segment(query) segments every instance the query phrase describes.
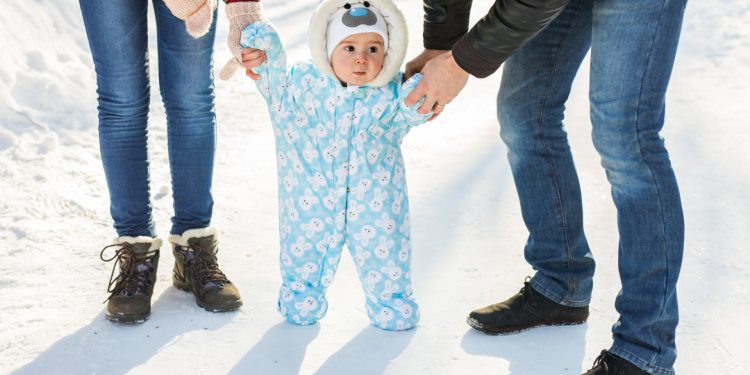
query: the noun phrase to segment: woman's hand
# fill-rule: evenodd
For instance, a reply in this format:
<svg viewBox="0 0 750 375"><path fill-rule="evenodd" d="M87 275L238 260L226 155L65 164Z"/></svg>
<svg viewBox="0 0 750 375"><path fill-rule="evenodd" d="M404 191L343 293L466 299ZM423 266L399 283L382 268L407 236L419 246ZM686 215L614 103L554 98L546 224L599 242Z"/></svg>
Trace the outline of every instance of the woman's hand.
<svg viewBox="0 0 750 375"><path fill-rule="evenodd" d="M213 14L216 7L216 0L164 0L165 4L175 17L185 21L187 32L195 38L199 38L207 33L213 21Z"/></svg>
<svg viewBox="0 0 750 375"><path fill-rule="evenodd" d="M255 53L248 57L244 56L247 49L243 49L240 43L243 30L250 24L264 19L261 3L259 2L247 1L249 2L233 2L226 5L226 12L229 23L229 28L227 38L227 46L234 57L224 65L219 75L222 80L227 80L233 76L237 70L244 67L246 71L246 75L255 81L260 78L251 70L265 61L265 53L263 60L258 63L258 57Z"/></svg>

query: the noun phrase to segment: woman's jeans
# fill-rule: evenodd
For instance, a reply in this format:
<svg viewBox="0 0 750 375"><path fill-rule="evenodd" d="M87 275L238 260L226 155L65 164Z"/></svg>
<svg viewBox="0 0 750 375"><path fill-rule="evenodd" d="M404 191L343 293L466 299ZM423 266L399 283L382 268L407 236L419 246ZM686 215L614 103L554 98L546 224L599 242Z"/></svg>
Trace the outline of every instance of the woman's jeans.
<svg viewBox="0 0 750 375"><path fill-rule="evenodd" d="M595 264L584 233L580 187L563 124L564 107L575 75L586 53L591 50L590 83L590 116L593 127L592 138L611 186L611 193L618 212L619 246L618 260L622 289L616 299L616 308L621 317L613 327L614 341L611 352L654 374L672 374L675 357L675 332L678 321L676 285L683 255L684 225L678 187L664 142L659 133L663 126L665 113L665 95L675 56L686 0L571 0L570 4L552 24L531 40L505 63L498 99L498 115L526 226L530 233L524 255L537 272L531 282L535 290L565 306L584 306L590 303Z"/></svg>
<svg viewBox="0 0 750 375"><path fill-rule="evenodd" d="M147 125L150 97L148 45L147 40L147 0L79 0L97 75L100 149L111 202L110 210L118 236L155 236L149 189L149 164L147 152ZM184 22L173 16L162 0L154 0L158 47L159 85L167 116L168 150L171 174L174 205L171 234L182 234L185 230L209 226L213 207L211 188L215 147L215 122L212 62L213 45L215 36L215 21L207 35L195 40L186 31Z"/></svg>

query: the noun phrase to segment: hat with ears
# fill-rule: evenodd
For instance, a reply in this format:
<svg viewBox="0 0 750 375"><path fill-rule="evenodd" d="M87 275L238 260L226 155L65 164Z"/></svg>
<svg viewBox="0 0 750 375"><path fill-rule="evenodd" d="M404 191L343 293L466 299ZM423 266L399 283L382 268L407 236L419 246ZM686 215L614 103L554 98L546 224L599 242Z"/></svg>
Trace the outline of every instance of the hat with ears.
<svg viewBox="0 0 750 375"><path fill-rule="evenodd" d="M384 51L387 51L388 45L388 33L387 26L383 18L375 8L369 6L369 2L362 4L348 4L336 11L331 17L326 32L326 51L329 61L334 50L339 43L351 35L365 33L375 33L380 35L383 40L383 44Z"/></svg>
<svg viewBox="0 0 750 375"><path fill-rule="evenodd" d="M350 35L361 33L373 32L382 36L384 40L385 57L382 69L373 81L369 82L367 86L376 87L385 85L397 74L405 57L408 42L406 21L402 13L391 0L322 0L313 13L309 28L309 45L314 63L321 72L335 77L330 61L331 54L336 45Z"/></svg>

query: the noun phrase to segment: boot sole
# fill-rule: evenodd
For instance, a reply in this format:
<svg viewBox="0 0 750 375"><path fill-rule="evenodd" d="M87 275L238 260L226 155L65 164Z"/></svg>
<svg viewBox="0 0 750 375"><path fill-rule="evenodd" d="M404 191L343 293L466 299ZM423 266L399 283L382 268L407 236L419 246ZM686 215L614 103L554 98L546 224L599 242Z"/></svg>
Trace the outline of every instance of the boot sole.
<svg viewBox="0 0 750 375"><path fill-rule="evenodd" d="M553 322L543 322L531 326L521 327L501 327L487 326L482 324L475 319L467 317L466 323L473 328L488 335L510 335L523 332L535 328L547 326L556 326L577 325L585 323L587 319L579 320L573 320Z"/></svg>
<svg viewBox="0 0 750 375"><path fill-rule="evenodd" d="M196 297L195 300L197 305L207 311L212 312L229 312L238 310L242 305L242 301L238 300L231 303L225 304L221 306L210 306L204 303ZM176 288L185 292L191 293L196 296L192 290L187 284L177 280L173 280L173 284Z"/></svg>
<svg viewBox="0 0 750 375"><path fill-rule="evenodd" d="M115 315L105 314L107 320L118 324L127 325L134 325L141 324L147 321L150 317L150 313L143 315Z"/></svg>

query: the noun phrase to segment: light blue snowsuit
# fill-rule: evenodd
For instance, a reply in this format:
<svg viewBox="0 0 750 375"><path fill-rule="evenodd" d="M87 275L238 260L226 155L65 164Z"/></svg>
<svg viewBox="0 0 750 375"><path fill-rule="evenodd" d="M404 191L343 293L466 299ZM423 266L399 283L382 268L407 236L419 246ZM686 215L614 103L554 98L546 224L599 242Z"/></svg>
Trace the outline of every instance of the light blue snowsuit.
<svg viewBox="0 0 750 375"><path fill-rule="evenodd" d="M402 85L403 73L399 74L383 87L345 87L333 77L323 74L310 62L299 62L287 71L285 50L274 27L266 22L250 24L242 33L241 46L265 50L269 60L255 70L262 78L255 83L268 105L276 141L279 190L280 257L282 282L277 308L289 322L303 325L312 324L323 317L327 310L326 290L333 280L344 243L352 254L365 292L367 313L374 325L385 330L402 330L414 327L419 319L418 307L412 296L410 265L410 224L404 164L399 146L403 137L411 127L425 122L432 114L422 115L417 112L418 104L408 108L404 103L405 97L416 85L421 76L417 75Z"/></svg>

